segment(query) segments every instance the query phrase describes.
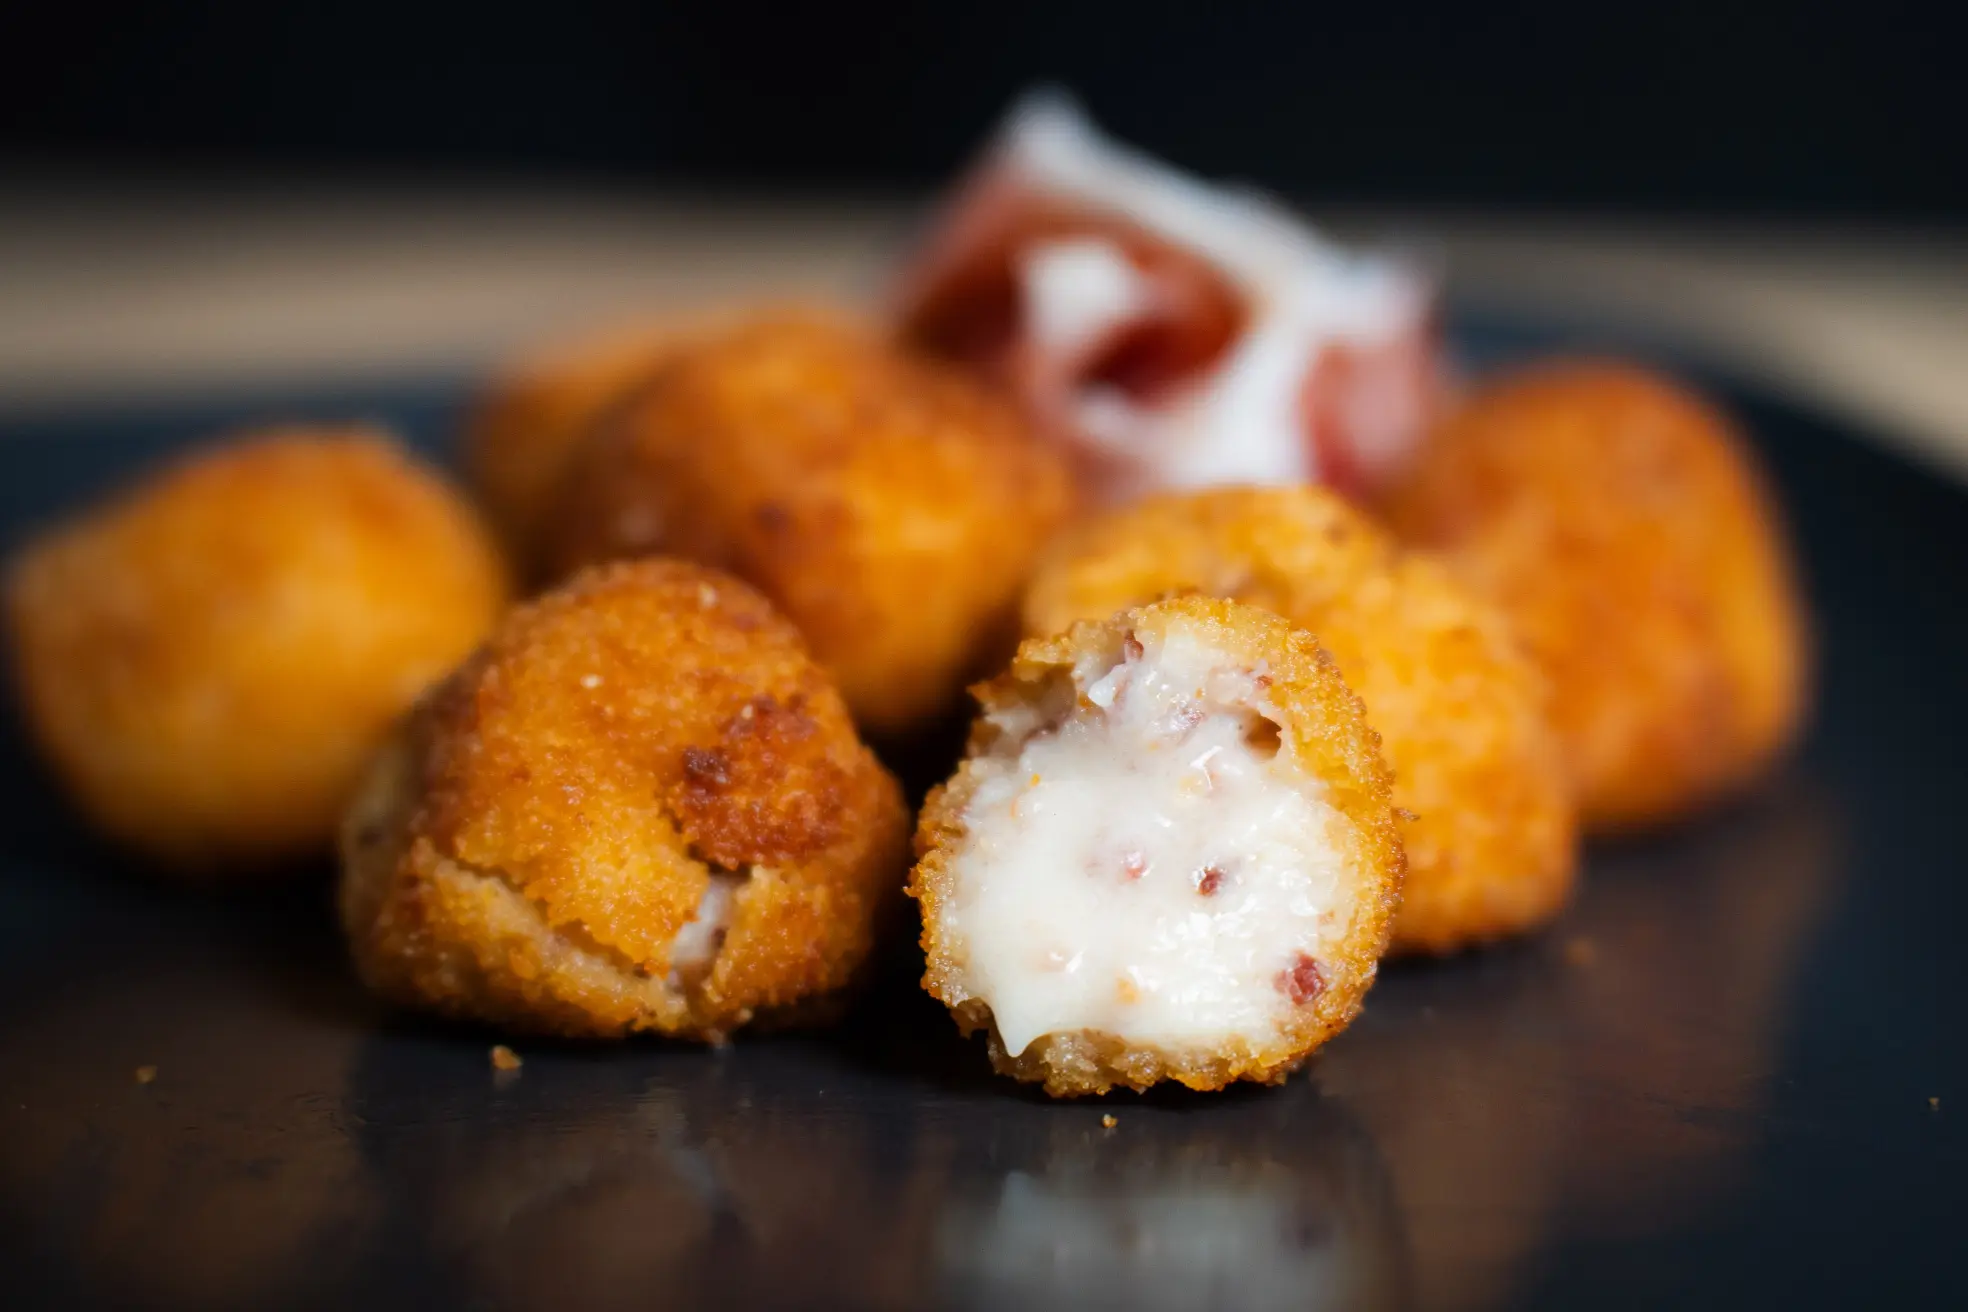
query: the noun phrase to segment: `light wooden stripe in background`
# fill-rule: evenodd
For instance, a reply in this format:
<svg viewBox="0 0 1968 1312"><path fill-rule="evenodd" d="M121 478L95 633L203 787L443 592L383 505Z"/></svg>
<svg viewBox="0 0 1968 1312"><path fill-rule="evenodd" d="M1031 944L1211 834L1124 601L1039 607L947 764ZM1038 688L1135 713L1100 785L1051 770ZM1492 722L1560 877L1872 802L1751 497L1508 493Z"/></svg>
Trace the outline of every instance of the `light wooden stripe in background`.
<svg viewBox="0 0 1968 1312"><path fill-rule="evenodd" d="M252 190L86 185L73 180L0 190L0 415L83 404L122 407L249 386L324 385L474 373L520 345L601 320L728 299L871 295L908 228L910 206L898 204L688 200L675 197L335 186L263 186ZM1968 477L1968 235L1455 215L1344 215L1334 225L1347 236L1413 234L1440 249L1455 293L1467 304L1641 329L1805 401L1860 421L1900 445Z"/></svg>

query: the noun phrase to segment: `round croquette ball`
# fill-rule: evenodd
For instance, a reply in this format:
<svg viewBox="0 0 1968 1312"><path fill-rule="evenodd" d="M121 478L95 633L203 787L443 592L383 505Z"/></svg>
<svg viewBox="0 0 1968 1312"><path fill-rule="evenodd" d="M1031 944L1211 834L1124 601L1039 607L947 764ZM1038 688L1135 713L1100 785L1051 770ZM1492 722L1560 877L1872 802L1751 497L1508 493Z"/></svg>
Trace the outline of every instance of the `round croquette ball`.
<svg viewBox="0 0 1968 1312"><path fill-rule="evenodd" d="M1070 509L1070 478L1060 454L1034 437L1012 406L944 367L910 359L855 326L816 317L784 316L757 321L680 352L642 393L583 445L558 514L560 560L569 564L663 552L728 569L759 588L797 625L865 728L896 735L959 705L963 684L1006 656L1015 637L1016 601L1039 548Z"/></svg>
<svg viewBox="0 0 1968 1312"><path fill-rule="evenodd" d="M796 1020L812 1002L848 984L869 952L878 916L901 886L909 823L897 785L856 737L843 702L790 625L747 585L697 565L656 558L595 568L510 613L484 647L435 691L373 768L343 828L342 917L362 979L396 1003L520 1032L606 1037L641 1031L715 1041L753 1020Z"/></svg>
<svg viewBox="0 0 1968 1312"><path fill-rule="evenodd" d="M688 330L682 321L652 320L616 325L532 353L507 365L494 379L466 421L461 452L468 480L514 560L530 575L540 570L543 539L567 467L577 446L610 407L621 402L674 352Z"/></svg>
<svg viewBox="0 0 1968 1312"><path fill-rule="evenodd" d="M1442 551L1462 574L1498 599L1553 685L1553 714L1588 830L1622 830L1670 820L1750 780L1796 736L1807 703L1808 627L1786 536L1753 455L1727 418L1697 397L1636 367L1607 363L1555 363L1525 370L1481 389L1437 431L1414 470L1386 504L1392 526L1407 540Z"/></svg>
<svg viewBox="0 0 1968 1312"><path fill-rule="evenodd" d="M1312 637L1268 611L1211 598L1184 596L1022 644L1008 672L978 689L982 707L966 761L924 807L910 892L921 902L927 990L950 1009L964 1032L985 1031L994 1067L1062 1097L1170 1081L1210 1090L1240 1079L1277 1082L1355 1017L1389 939L1403 868L1385 763L1357 700Z"/></svg>
<svg viewBox="0 0 1968 1312"><path fill-rule="evenodd" d="M396 719L482 639L507 601L507 579L488 535L463 497L381 435L363 429L293 429L252 434L193 453L27 545L12 563L6 596L18 695L35 738L83 811L112 837L181 872L209 875L251 870L326 847L361 771Z"/></svg>
<svg viewBox="0 0 1968 1312"><path fill-rule="evenodd" d="M1548 714L1546 681L1520 648L1499 609L1430 558L1400 550L1386 533L1330 491L1302 488L1230 488L1157 497L1077 526L1054 545L1034 579L1024 608L1027 633L1043 635L1165 595L1188 592L1225 596L1272 610L1316 636L1362 701L1392 771L1408 866L1392 951L1442 953L1539 926L1556 916L1573 889L1577 861L1575 809Z"/></svg>

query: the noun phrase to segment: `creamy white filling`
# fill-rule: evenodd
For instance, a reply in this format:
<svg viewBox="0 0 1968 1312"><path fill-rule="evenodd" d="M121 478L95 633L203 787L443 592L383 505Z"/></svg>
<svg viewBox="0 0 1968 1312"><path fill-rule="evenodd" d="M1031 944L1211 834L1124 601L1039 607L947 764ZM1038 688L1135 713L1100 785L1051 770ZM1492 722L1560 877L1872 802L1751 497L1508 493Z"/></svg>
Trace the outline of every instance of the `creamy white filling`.
<svg viewBox="0 0 1968 1312"><path fill-rule="evenodd" d="M967 844L954 863L954 888L940 908L941 929L967 967L966 992L989 1003L1006 1050L1016 1055L1043 1035L1090 1030L1169 1049L1272 1040L1295 1008L1310 1003L1325 984L1319 963L1350 926L1354 889L1340 856L1345 818L1324 799L1322 784L1298 769L1265 709L1263 671L1244 668L1197 637L1180 631L1128 641L1118 659L1090 660L1073 674L1086 704L1040 727L1026 718L1001 754L975 765L982 777L965 813Z"/></svg>
<svg viewBox="0 0 1968 1312"><path fill-rule="evenodd" d="M1409 263L1349 252L1327 242L1297 216L1260 193L1202 182L1104 137L1068 98L1040 93L1015 106L996 148L1000 165L1027 187L1124 217L1172 243L1200 253L1236 285L1252 311L1246 330L1212 371L1176 394L1141 404L1108 389L1089 387L1073 400L1076 423L1097 445L1137 455L1139 486L1116 489L1121 496L1152 486L1201 486L1235 482L1279 483L1319 479L1316 450L1305 436L1300 390L1308 369L1326 346L1375 347L1418 331L1431 302L1431 279ZM1128 263L1119 247L1097 238L1076 238L1028 252L1018 263L1021 297L1050 323L1117 323L1116 266ZM1378 450L1408 441L1419 428L1418 398L1354 406L1358 440ZM1045 330L1034 335L1044 350Z"/></svg>

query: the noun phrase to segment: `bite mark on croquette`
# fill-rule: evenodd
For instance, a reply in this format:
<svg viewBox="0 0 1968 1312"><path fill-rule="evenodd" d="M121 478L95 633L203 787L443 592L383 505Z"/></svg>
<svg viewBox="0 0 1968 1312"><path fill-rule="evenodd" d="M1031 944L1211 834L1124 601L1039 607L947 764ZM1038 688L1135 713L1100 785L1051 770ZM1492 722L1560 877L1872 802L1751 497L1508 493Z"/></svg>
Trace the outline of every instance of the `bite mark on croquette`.
<svg viewBox="0 0 1968 1312"><path fill-rule="evenodd" d="M1157 602L1024 643L1006 673L974 690L982 706L963 766L924 806L909 892L923 907L924 987L949 1008L960 1030L985 1034L993 1067L1064 1098L1173 1080L1195 1089L1216 1089L1238 1079L1277 1083L1355 1017L1388 939L1404 866L1377 741L1356 698L1311 635L1258 608L1191 595ZM1170 711L1192 703L1204 710L1200 721Z"/></svg>
<svg viewBox="0 0 1968 1312"><path fill-rule="evenodd" d="M1081 661L1070 681L1084 693L1085 709L1053 694L1051 722L1014 712L1001 752L980 765L981 781L965 815L974 840L948 921L964 939L975 991L990 999L1000 1037L1014 1057L1041 1035L1094 1028L1134 1042L1178 1043L1228 1034L1263 1043L1276 1028L1280 979L1293 1006L1313 1000L1324 987L1316 961L1301 948L1345 931L1320 914L1337 896L1342 877L1332 831L1348 822L1310 790L1280 784L1270 773L1282 741L1253 669L1183 632L1144 638L1130 630L1104 657Z"/></svg>

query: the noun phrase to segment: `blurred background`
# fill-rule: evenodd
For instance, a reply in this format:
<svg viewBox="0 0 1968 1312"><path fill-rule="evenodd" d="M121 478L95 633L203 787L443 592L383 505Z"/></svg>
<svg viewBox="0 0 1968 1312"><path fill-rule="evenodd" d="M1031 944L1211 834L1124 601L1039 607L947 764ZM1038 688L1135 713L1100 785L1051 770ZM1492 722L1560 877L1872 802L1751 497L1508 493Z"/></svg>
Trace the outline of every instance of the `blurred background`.
<svg viewBox="0 0 1968 1312"><path fill-rule="evenodd" d="M1459 301L1645 324L1877 420L1930 452L1968 441L1968 398L1952 380L1968 357L1968 174L1959 145L1960 95L1937 20L1895 5L1076 4L759 6L577 0L552 6L351 3L311 6L224 3L14 7L0 39L17 56L0 89L0 400L23 404L226 382L242 371L270 379L470 370L526 338L656 301L875 285L915 206L959 165L1018 90L1040 80L1070 85L1109 130L1199 172L1253 180L1302 202L1346 235L1417 235L1447 252Z"/></svg>
<svg viewBox="0 0 1968 1312"><path fill-rule="evenodd" d="M581 0L551 6L354 3L312 7L234 1L203 4L37 7L41 38L8 42L24 55L0 91L8 155L54 168L205 166L260 173L325 168L826 190L928 187L944 176L1019 89L1040 78L1075 86L1117 133L1206 172L1244 175L1311 200L1957 219L1968 205L1968 170L1959 165L1960 93L1944 39L1897 5L1667 3L1642 6L1417 3L1240 5L1093 3L747 5Z"/></svg>

